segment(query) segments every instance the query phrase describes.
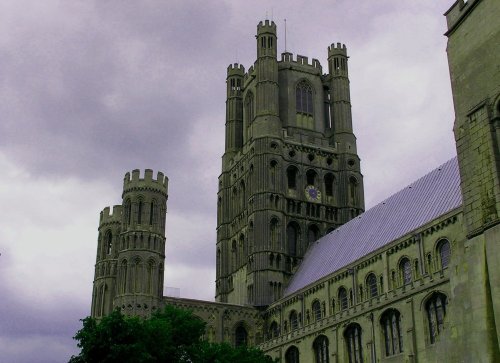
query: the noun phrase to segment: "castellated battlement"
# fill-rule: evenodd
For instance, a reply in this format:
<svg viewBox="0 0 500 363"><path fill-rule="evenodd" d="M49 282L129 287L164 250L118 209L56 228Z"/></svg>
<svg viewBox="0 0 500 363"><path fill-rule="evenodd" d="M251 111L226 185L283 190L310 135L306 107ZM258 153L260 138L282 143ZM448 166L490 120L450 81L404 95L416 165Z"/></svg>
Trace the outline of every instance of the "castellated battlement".
<svg viewBox="0 0 500 363"><path fill-rule="evenodd" d="M168 177L163 174L162 172L158 171L156 179L153 178L153 170L147 168L144 172L144 177L141 179L140 170L136 169L131 172L133 173L127 172L124 178L123 193L130 191L134 189L138 189L155 190L163 194L167 195L168 191Z"/></svg>
<svg viewBox="0 0 500 363"><path fill-rule="evenodd" d="M272 33L276 33L276 25L274 22L274 21L265 20L264 22L260 21L257 27L257 34L267 33L271 32Z"/></svg>
<svg viewBox="0 0 500 363"><path fill-rule="evenodd" d="M228 77L231 76L236 75L243 76L245 73L245 69L243 65L242 64L234 63L235 64L230 64L227 69L227 73Z"/></svg>
<svg viewBox="0 0 500 363"><path fill-rule="evenodd" d="M338 42L339 43L332 43L331 46L328 47L328 57L334 56L337 55L342 55L347 57L347 49L345 44L342 44Z"/></svg>
<svg viewBox="0 0 500 363"><path fill-rule="evenodd" d="M309 64L308 59L308 57L296 54L296 59L294 59L293 54L289 52L285 52L281 54L281 62L284 63L296 64L299 65L313 68L318 70L322 73L322 67L318 59L313 58L311 64Z"/></svg>
<svg viewBox="0 0 500 363"><path fill-rule="evenodd" d="M122 212L122 206L120 205L114 205L112 211L111 211L110 207L106 207L101 211L100 216L100 225L111 223L116 222L114 223L119 223L121 222Z"/></svg>

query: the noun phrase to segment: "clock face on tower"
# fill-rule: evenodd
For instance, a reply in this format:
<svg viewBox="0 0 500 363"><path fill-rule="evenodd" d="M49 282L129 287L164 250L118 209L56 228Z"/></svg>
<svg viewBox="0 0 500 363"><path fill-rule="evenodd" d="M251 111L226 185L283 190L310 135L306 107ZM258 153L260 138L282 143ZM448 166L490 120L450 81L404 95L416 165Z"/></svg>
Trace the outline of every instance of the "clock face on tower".
<svg viewBox="0 0 500 363"><path fill-rule="evenodd" d="M320 202L321 200L321 193L316 187L312 185L308 185L305 189L305 195L307 200L309 201L316 202Z"/></svg>

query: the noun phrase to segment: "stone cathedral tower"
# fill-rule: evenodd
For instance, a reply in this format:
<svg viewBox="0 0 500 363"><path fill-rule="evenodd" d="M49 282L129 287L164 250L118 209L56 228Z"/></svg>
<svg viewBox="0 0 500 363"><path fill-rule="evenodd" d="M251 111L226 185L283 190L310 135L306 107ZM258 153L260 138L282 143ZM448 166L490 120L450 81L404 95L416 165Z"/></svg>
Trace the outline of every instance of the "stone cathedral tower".
<svg viewBox="0 0 500 363"><path fill-rule="evenodd" d="M159 306L163 297L163 285L165 250L165 227L166 205L168 189L168 178L159 171L155 180L151 169L145 169L144 178L140 178L140 170L135 170L125 174L122 197L122 205L114 206L112 215L108 206L100 214L98 246L91 313L92 317L100 317L109 314L114 308L119 307L128 315L148 315Z"/></svg>
<svg viewBox="0 0 500 363"><path fill-rule="evenodd" d="M328 48L328 74L324 74L319 61L298 55L295 60L291 53L285 52L277 61L277 36L275 23L267 20L258 24L256 37L257 59L248 72L239 64L229 65L227 72L226 128L225 152L222 158L222 172L219 178L217 236L216 301L243 305L266 306L279 299L290 278L312 242L364 211L363 183L352 125L348 70L348 59L345 45L333 44Z"/></svg>

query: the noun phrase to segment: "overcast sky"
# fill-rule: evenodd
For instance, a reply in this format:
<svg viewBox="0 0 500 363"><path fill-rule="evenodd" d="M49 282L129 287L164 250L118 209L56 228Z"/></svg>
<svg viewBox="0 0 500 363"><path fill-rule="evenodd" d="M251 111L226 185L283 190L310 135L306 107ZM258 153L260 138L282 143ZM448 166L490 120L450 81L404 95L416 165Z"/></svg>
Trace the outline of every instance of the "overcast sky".
<svg viewBox="0 0 500 363"><path fill-rule="evenodd" d="M225 89L226 66L236 61L248 68L254 62L256 24L267 17L278 23L278 53L284 51L284 19L287 19L287 51L319 59L326 70L327 47L333 42L344 42L348 49L354 126L364 179L367 209L454 156L452 127L454 118L446 56L445 19L442 15L452 4L453 0L359 0L217 1L31 0L1 0L0 7L0 166L3 171L0 180L0 362L65 362L78 351L72 337L81 325L79 319L89 315L99 212L106 206L120 203L123 176L128 170L150 168L163 171L170 178L168 207L165 285L180 288L181 297L213 300L215 272L216 189L224 145Z"/></svg>

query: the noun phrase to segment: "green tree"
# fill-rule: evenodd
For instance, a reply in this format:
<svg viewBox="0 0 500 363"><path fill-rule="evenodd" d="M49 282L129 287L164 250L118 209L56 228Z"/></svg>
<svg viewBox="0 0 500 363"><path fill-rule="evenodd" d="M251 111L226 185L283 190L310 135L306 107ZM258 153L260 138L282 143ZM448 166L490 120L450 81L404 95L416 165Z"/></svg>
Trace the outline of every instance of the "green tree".
<svg viewBox="0 0 500 363"><path fill-rule="evenodd" d="M82 319L83 327L76 334L74 339L78 341L78 346L81 350L79 356L72 356L69 363L215 363L272 363L272 360L256 348L239 347L234 348L225 343L217 344L202 341L201 337L205 329L205 323L196 317L189 311L176 308L172 306L166 306L164 310L158 311L149 318L127 317L117 310L99 321L90 317Z"/></svg>

